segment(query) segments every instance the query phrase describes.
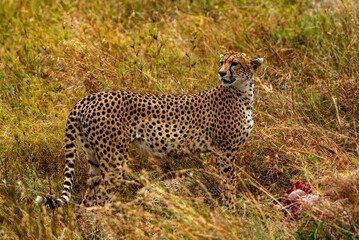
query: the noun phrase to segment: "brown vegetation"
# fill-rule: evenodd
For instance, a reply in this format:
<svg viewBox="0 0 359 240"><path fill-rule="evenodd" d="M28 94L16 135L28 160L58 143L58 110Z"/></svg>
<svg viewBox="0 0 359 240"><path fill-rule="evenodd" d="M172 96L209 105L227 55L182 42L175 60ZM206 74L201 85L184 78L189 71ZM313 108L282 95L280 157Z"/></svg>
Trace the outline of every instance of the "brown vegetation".
<svg viewBox="0 0 359 240"><path fill-rule="evenodd" d="M359 146L358 130L359 108L359 38L359 3L350 0L302 1L292 0L266 1L117 1L113 0L99 1L24 1L4 0L0 12L0 238L5 239L109 239L238 239L242 238L315 239L319 238L350 239L359 237L359 176L358 172ZM241 171L236 215L222 213L219 207L194 194L163 193L164 189L155 187L148 198L136 195L136 190L153 182L172 171L185 168L201 181L198 188L206 189L207 172L211 172L211 164L206 164L199 170L191 170L206 159L190 159L159 164L132 149L130 157L132 182L111 209L83 209L77 206L82 196L88 167L84 156L80 151L77 166L73 205L50 213L34 205L35 196L49 193L57 195L62 189L63 143L66 118L73 104L89 93L117 89L158 94L191 94L217 85L218 56L224 49L245 52L253 57L264 57L265 61L257 76L255 86L255 128L238 158L238 165ZM297 179L313 186L315 194L334 201L340 200L347 215L330 208L308 212L302 218L289 222L274 207L287 188ZM161 203L152 203L153 196Z"/></svg>

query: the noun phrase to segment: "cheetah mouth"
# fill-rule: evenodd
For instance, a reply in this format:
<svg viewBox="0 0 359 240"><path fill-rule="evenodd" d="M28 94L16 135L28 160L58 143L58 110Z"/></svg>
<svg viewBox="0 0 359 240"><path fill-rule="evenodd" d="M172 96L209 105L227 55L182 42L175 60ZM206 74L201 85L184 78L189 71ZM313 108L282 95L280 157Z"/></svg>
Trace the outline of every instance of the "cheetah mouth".
<svg viewBox="0 0 359 240"><path fill-rule="evenodd" d="M229 80L222 78L221 81L222 79L222 84L225 85L230 85L236 81L234 80L236 79L232 78Z"/></svg>

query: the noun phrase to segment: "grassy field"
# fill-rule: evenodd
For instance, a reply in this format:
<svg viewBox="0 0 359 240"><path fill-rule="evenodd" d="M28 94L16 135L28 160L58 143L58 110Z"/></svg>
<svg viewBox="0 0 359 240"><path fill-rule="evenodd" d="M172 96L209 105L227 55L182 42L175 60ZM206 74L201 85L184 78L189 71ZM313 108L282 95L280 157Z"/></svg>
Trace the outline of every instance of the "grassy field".
<svg viewBox="0 0 359 240"><path fill-rule="evenodd" d="M103 0L85 1L37 0L29 1L1 0L0 17L0 239L250 239L359 239L359 233L359 41L359 2L352 0L307 0L247 1L243 0L159 1L140 0L130 1ZM160 164L132 149L130 162L133 180L140 184L129 185L119 202L110 209L83 210L78 204L84 193L88 167L83 152L79 153L73 199L69 206L51 213L33 204L36 196L49 194L58 195L62 190L63 144L66 118L73 105L84 96L94 92L117 89L158 94L191 94L217 85L218 54L231 50L244 52L253 57L264 57L265 61L256 77L254 110L255 128L238 157L241 181L238 187L238 210L236 214L222 213L217 204L210 204L197 194L174 195L164 193L162 188L153 190L151 196L136 197L135 190L173 170L186 169L196 177L212 168L207 162L198 172L190 170L207 159L190 158L183 161L170 161ZM295 180L300 180L312 186L315 193L331 203L340 203L340 208L327 204L294 220L288 220L273 207ZM153 195L161 203L152 205Z"/></svg>

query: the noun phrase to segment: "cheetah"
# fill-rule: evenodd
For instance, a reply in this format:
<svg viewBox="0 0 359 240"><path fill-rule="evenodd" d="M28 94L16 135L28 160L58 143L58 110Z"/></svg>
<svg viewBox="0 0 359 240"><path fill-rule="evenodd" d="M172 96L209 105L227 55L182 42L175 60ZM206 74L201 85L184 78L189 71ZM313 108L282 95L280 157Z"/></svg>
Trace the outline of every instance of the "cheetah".
<svg viewBox="0 0 359 240"><path fill-rule="evenodd" d="M134 144L140 150L160 159L167 157L182 157L189 154L198 154L208 152L216 152L217 160L217 170L220 177L221 195L221 205L232 211L234 207L236 185L235 160L241 145L248 139L253 127L252 111L254 92L254 73L263 62L263 58L250 59L246 54L235 52L220 56L218 77L220 81L219 86L191 95L156 95L135 93L126 91L115 91L96 93L88 96L79 101L70 112L66 126L65 149L64 186L61 197L55 200L44 198L48 205L53 207L62 205L70 200L73 185L76 149L75 138L79 138L90 167L87 188L82 204L87 207L97 205L102 206L111 201L111 193L120 187L125 176L125 170L129 156L129 145Z"/></svg>

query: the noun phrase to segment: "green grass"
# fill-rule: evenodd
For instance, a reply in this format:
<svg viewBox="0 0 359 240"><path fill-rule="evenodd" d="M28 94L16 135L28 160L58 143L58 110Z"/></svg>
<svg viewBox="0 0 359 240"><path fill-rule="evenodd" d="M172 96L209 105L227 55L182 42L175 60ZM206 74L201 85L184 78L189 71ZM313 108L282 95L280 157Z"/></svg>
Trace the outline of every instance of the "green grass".
<svg viewBox="0 0 359 240"><path fill-rule="evenodd" d="M145 239L238 239L246 238L265 239L269 238L284 239L350 239L359 237L359 175L358 171L359 161L358 129L359 125L359 3L350 0L302 1L293 0L235 1L210 0L206 1L80 1L40 0L26 1L2 0L0 13L0 238L58 239L65 238L104 239L108 238ZM157 207L133 202L136 186L131 187L119 209L88 211L73 205L50 214L33 204L35 196L50 193L56 195L62 190L63 144L66 118L73 105L84 96L93 92L118 89L158 94L191 94L217 85L218 54L231 50L244 52L254 57L265 57L265 62L257 74L254 105L255 129L238 157L242 181L239 185L238 215L223 214L216 205L209 204L197 197L188 198L166 194L156 193L163 203ZM320 213L309 213L299 220L288 222L273 208L276 198L283 197L287 188L298 178L312 185L315 193L333 201L343 198L343 206L349 217L345 219L333 210L331 215L322 209ZM195 168L194 159L159 164L131 149L131 165L134 179L143 176L142 183L155 179L170 169ZM88 165L80 150L77 166L73 202L78 203L84 193Z"/></svg>

